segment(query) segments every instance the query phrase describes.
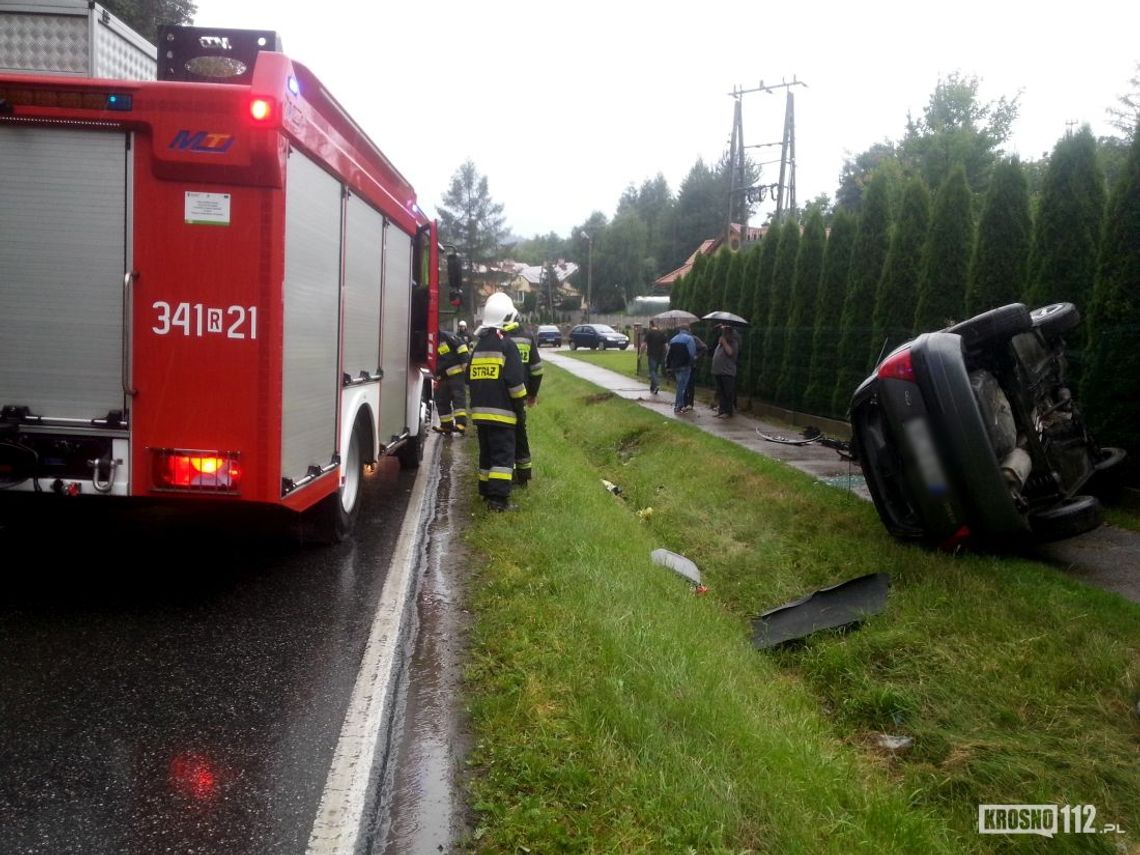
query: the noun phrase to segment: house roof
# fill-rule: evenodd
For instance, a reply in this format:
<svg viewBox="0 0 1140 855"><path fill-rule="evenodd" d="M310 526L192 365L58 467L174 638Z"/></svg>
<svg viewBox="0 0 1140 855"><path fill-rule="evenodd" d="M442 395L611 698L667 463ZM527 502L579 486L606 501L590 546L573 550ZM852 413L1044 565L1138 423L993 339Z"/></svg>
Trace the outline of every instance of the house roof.
<svg viewBox="0 0 1140 855"><path fill-rule="evenodd" d="M690 272L697 258L702 255L708 256L714 254L724 243L723 237L704 240L689 257L683 265L655 280L653 286L660 288L669 288L679 278ZM750 243L759 240L768 231L769 225L755 227L751 226L746 227L744 243ZM739 238L742 228L740 224L732 223L729 230L736 238L739 246Z"/></svg>

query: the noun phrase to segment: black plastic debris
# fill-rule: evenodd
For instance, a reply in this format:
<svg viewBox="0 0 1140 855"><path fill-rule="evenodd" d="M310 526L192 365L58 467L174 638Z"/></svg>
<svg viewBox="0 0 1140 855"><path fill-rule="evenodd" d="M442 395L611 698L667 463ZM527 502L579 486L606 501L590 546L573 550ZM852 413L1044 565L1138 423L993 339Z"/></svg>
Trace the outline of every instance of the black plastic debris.
<svg viewBox="0 0 1140 855"><path fill-rule="evenodd" d="M850 626L858 623L867 617L879 613L885 608L890 582L889 573L874 573L849 580L813 592L800 599L772 609L752 619L753 646L758 649L768 649L822 630Z"/></svg>

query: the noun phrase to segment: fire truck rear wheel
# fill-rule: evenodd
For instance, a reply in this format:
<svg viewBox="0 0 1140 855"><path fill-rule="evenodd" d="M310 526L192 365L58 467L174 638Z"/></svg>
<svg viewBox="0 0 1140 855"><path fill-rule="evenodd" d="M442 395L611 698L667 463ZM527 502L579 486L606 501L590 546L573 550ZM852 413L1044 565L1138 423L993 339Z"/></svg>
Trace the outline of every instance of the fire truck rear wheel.
<svg viewBox="0 0 1140 855"><path fill-rule="evenodd" d="M363 477L363 450L366 432L358 425L352 435L342 466L342 481L339 489L322 500L309 511L311 527L315 537L320 543L333 544L343 541L352 531L360 509Z"/></svg>
<svg viewBox="0 0 1140 855"><path fill-rule="evenodd" d="M426 436L430 419L425 413L425 407L421 406L421 412L419 428L417 435L413 437L409 437L396 453L402 469L414 469L419 467L423 459Z"/></svg>

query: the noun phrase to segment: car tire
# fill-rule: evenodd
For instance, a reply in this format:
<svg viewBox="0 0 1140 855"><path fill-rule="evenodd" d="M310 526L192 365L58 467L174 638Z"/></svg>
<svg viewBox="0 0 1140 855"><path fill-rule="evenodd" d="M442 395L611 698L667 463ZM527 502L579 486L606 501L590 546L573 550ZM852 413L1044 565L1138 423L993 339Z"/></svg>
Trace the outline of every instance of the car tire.
<svg viewBox="0 0 1140 855"><path fill-rule="evenodd" d="M1069 302L1059 302L1034 309L1030 314L1033 327L1039 331L1048 338L1056 338L1080 325L1081 317L1075 305Z"/></svg>
<svg viewBox="0 0 1140 855"><path fill-rule="evenodd" d="M622 351L626 350L628 348L628 344L623 344L619 346Z"/></svg>
<svg viewBox="0 0 1140 855"><path fill-rule="evenodd" d="M1013 303L987 311L947 328L944 332L959 335L962 339L963 350L969 353L975 353L994 343L1007 340L1018 334L1032 329L1034 325L1029 312L1023 303Z"/></svg>
<svg viewBox="0 0 1140 855"><path fill-rule="evenodd" d="M1103 512L1099 502L1094 496L1080 495L1065 500L1053 508L1030 514L1029 519L1031 527L1037 539L1044 542L1068 538L1096 529L1103 521Z"/></svg>
<svg viewBox="0 0 1140 855"><path fill-rule="evenodd" d="M576 351L578 347L578 345L576 341L571 340L569 346L572 351Z"/></svg>
<svg viewBox="0 0 1140 855"><path fill-rule="evenodd" d="M1027 532L1030 526L1012 501L971 386L959 338L945 333L930 333L919 337L912 346L913 357L922 365L920 383L930 414L932 430L938 433L949 456L947 464L963 491L962 504L970 509L971 525L982 537L1014 535Z"/></svg>

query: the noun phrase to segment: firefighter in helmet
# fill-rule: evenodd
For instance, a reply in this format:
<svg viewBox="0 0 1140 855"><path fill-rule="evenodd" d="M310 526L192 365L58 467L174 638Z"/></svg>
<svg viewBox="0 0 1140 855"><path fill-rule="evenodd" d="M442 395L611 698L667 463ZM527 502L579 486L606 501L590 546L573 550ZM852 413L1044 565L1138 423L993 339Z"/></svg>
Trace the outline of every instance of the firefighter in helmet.
<svg viewBox="0 0 1140 855"><path fill-rule="evenodd" d="M509 296L499 291L491 296L484 307L483 324L477 329L467 369L467 381L470 392L470 419L477 429L479 445L479 492L490 509L496 511L508 510L515 460L515 426L525 412L526 387L523 366L517 347L505 330L518 322L518 314Z"/></svg>
<svg viewBox="0 0 1140 855"><path fill-rule="evenodd" d="M458 321L456 333L460 340L470 348L474 340L468 329L467 321L462 319Z"/></svg>
<svg viewBox="0 0 1140 855"><path fill-rule="evenodd" d="M467 345L458 335L441 329L436 362L434 400L440 423L437 432L448 434L456 433L462 435L467 428L467 393L465 374L469 350Z"/></svg>
<svg viewBox="0 0 1140 855"><path fill-rule="evenodd" d="M517 321L503 329L509 333L518 350L524 371L524 380L526 387L526 404L528 408L534 406L542 379L543 365L537 342L534 335L523 330ZM526 414L524 409L516 423L515 438L515 460L514 483L525 488L532 476L532 464L526 424Z"/></svg>

